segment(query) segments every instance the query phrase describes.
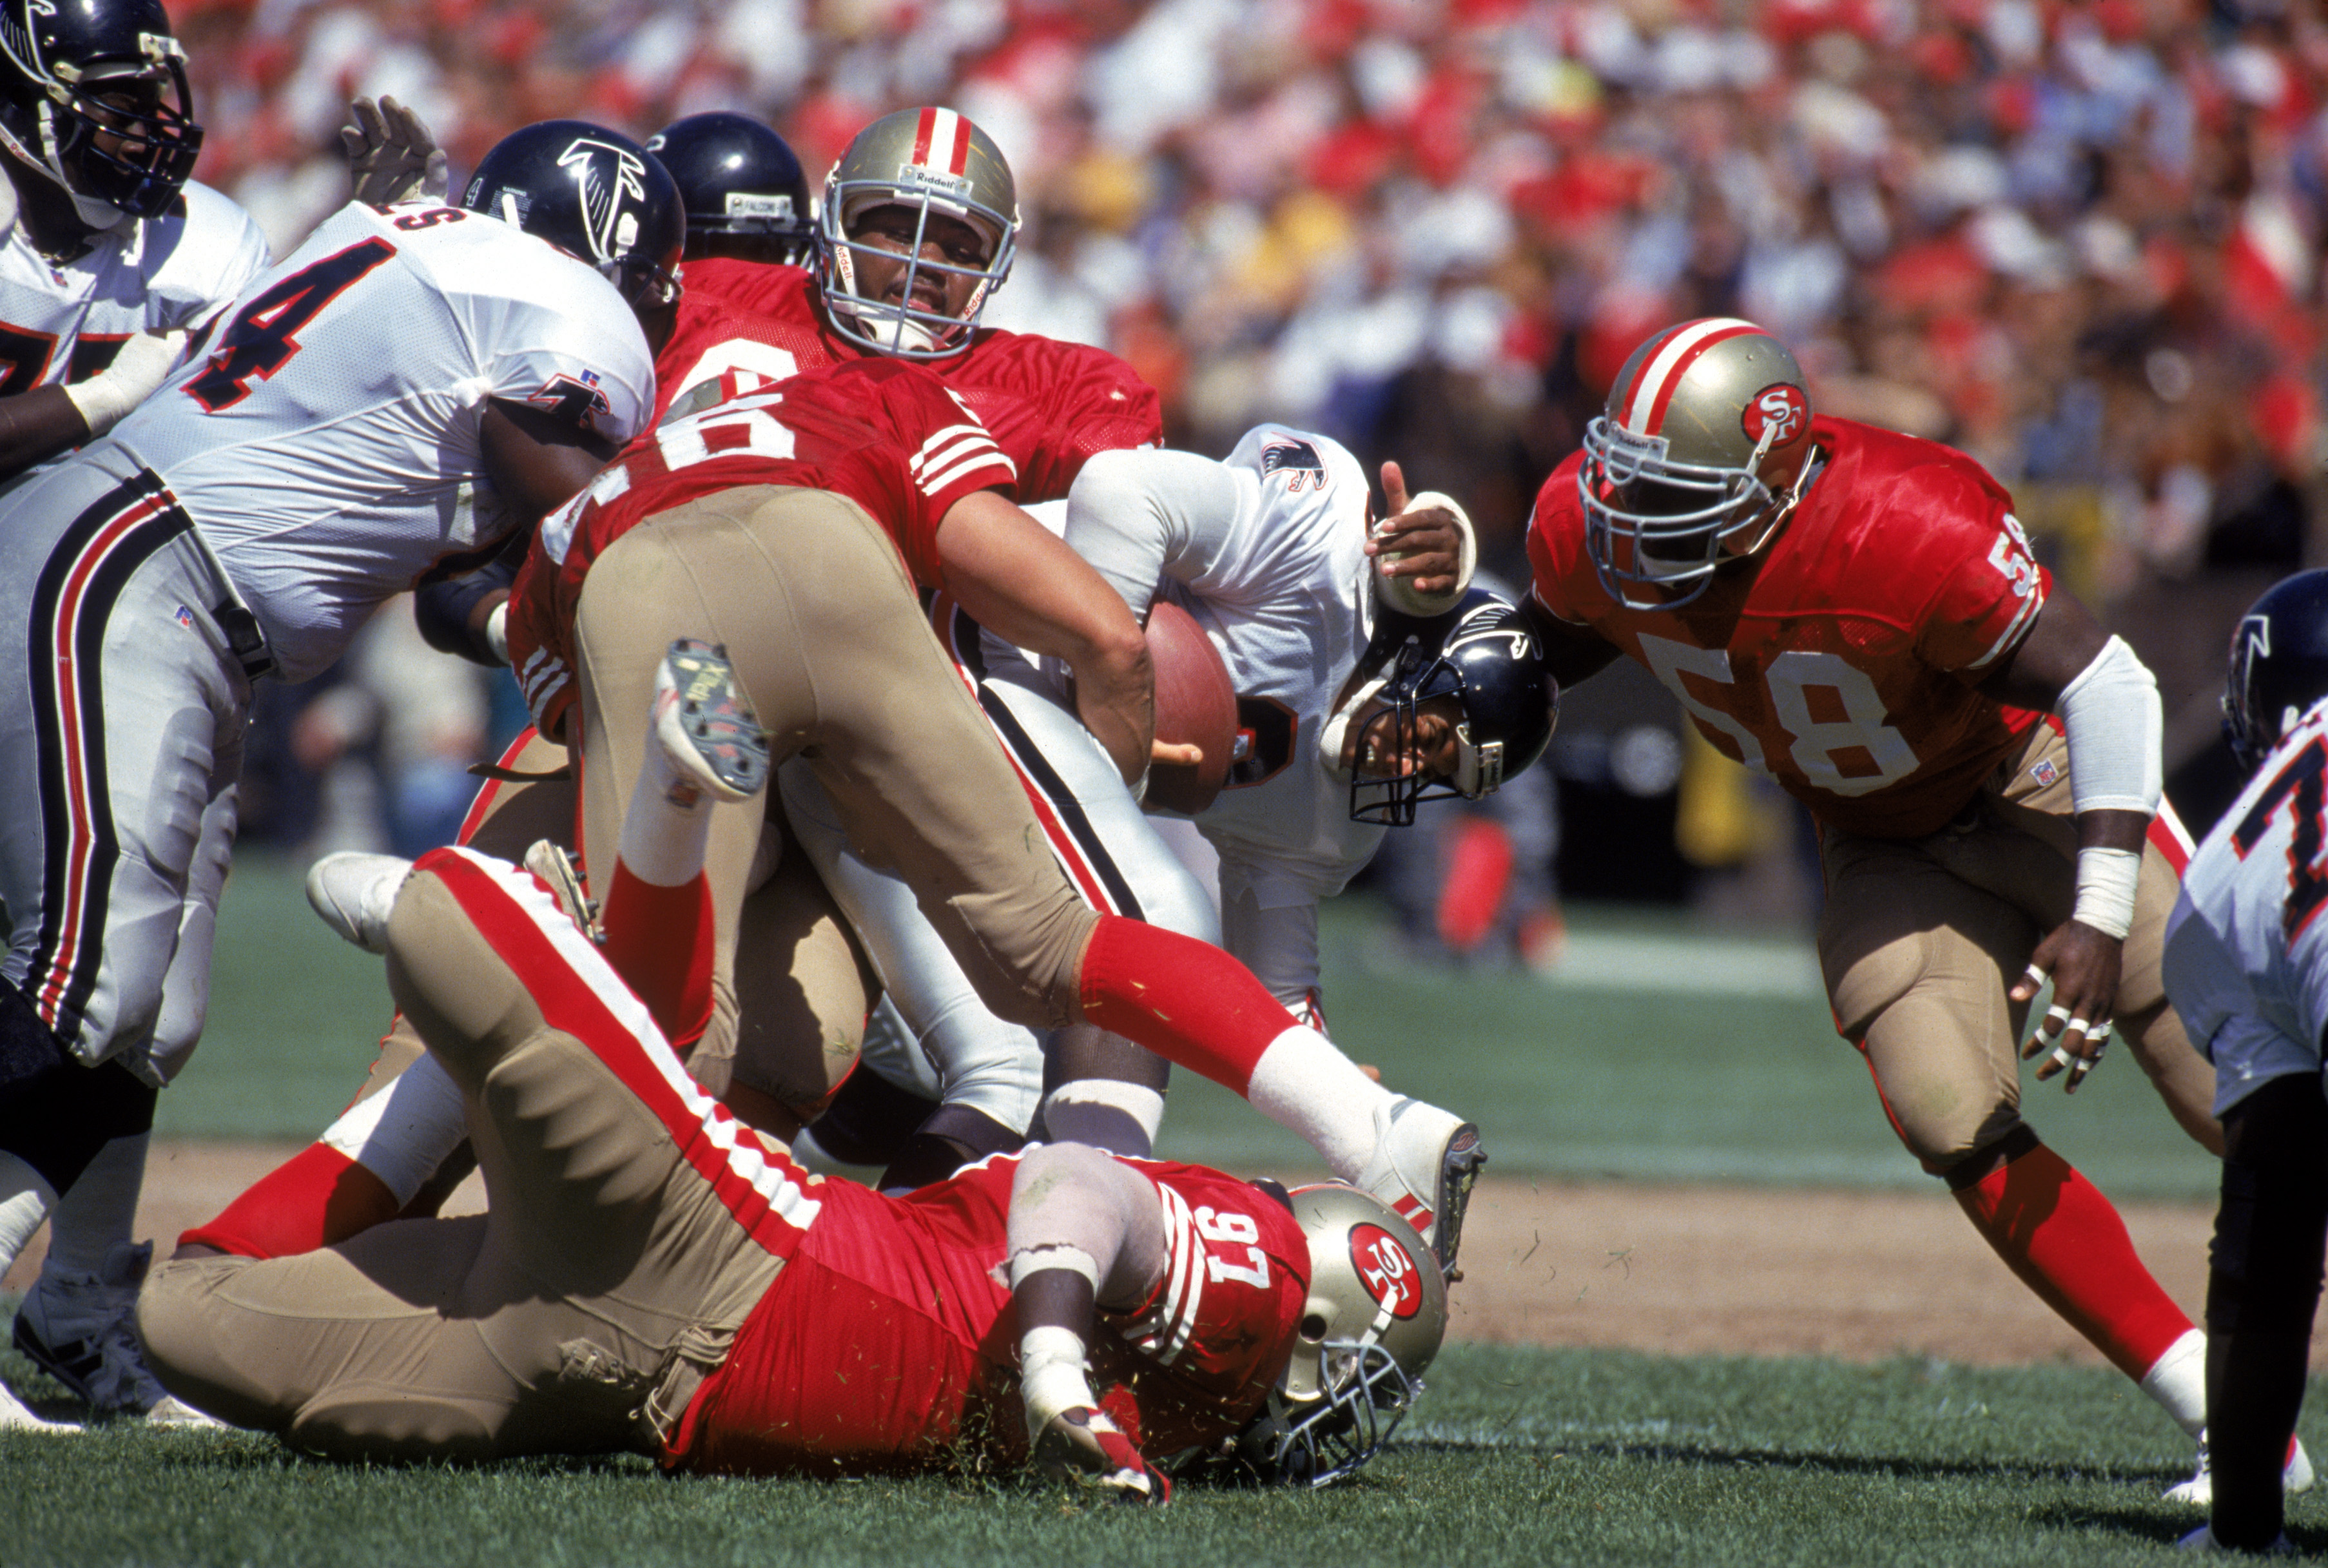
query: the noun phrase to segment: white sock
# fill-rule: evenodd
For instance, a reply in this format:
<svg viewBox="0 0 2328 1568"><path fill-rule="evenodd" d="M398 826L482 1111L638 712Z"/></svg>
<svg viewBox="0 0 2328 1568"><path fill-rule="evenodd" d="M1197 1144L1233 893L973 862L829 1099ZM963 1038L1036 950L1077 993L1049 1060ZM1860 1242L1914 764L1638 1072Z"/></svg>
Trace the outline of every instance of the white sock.
<svg viewBox="0 0 2328 1568"><path fill-rule="evenodd" d="M14 1155L0 1150L0 1271L5 1271L21 1254L57 1202L57 1194L35 1169Z"/></svg>
<svg viewBox="0 0 2328 1568"><path fill-rule="evenodd" d="M2205 1381L2207 1342L2205 1333L2194 1327L2177 1338L2138 1382L2141 1389L2157 1402L2186 1432L2195 1439L2202 1433L2206 1424Z"/></svg>
<svg viewBox="0 0 2328 1568"><path fill-rule="evenodd" d="M320 1140L365 1167L386 1185L400 1206L408 1204L467 1133L463 1098L457 1087L434 1057L425 1056L413 1063L384 1090L357 1103L334 1122Z"/></svg>
<svg viewBox="0 0 2328 1568"><path fill-rule="evenodd" d="M63 1270L89 1274L99 1272L108 1253L116 1245L131 1242L151 1133L140 1133L109 1141L54 1206L46 1272Z"/></svg>
<svg viewBox="0 0 2328 1568"><path fill-rule="evenodd" d="M1142 1159L1151 1156L1164 1111L1164 1094L1151 1087L1114 1079L1089 1078L1063 1084L1045 1099L1040 1115L1047 1141L1084 1143L1119 1155Z"/></svg>
<svg viewBox="0 0 2328 1568"><path fill-rule="evenodd" d="M633 875L653 886L670 887L686 885L702 869L714 803L709 793L671 762L657 737L652 719L638 785L626 810L619 841L618 858Z"/></svg>
<svg viewBox="0 0 2328 1568"><path fill-rule="evenodd" d="M1246 1097L1254 1108L1310 1142L1338 1179L1354 1179L1373 1153L1376 1140L1375 1111L1395 1097L1368 1077L1326 1037L1307 1026L1288 1027L1263 1052L1251 1074Z"/></svg>

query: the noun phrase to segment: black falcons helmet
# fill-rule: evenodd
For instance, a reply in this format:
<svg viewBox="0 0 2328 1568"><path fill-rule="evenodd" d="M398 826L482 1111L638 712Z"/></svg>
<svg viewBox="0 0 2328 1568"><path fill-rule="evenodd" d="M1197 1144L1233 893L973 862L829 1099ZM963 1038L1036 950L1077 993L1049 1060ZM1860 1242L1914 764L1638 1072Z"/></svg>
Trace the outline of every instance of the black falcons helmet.
<svg viewBox="0 0 2328 1568"><path fill-rule="evenodd" d="M668 170L680 191L686 217L688 256L722 255L788 265L803 264L816 241L808 184L797 156L776 132L756 119L734 112L714 111L681 118L647 140L646 146Z"/></svg>
<svg viewBox="0 0 2328 1568"><path fill-rule="evenodd" d="M1422 619L1382 608L1361 669L1380 673L1384 683L1375 694L1385 706L1364 721L1356 753L1398 756L1405 752L1419 706L1450 693L1460 699L1458 768L1451 779L1419 773L1391 778L1369 777L1354 767L1351 784L1351 819L1393 826L1410 825L1420 802L1455 796L1478 800L1535 763L1546 749L1555 723L1557 693L1545 668L1544 652L1522 615L1509 601L1475 587L1450 612Z"/></svg>
<svg viewBox="0 0 2328 1568"><path fill-rule="evenodd" d="M502 139L481 160L462 197L462 207L502 219L569 252L609 278L635 309L667 304L678 295L675 273L683 246L685 223L677 187L657 159L626 136L579 120L551 120L523 127Z"/></svg>
<svg viewBox="0 0 2328 1568"><path fill-rule="evenodd" d="M2248 611L2231 637L2228 684L2223 701L2225 735L2242 769L2252 771L2262 763L2297 718L2328 693L2328 570L2311 570L2289 577L2267 590Z"/></svg>
<svg viewBox="0 0 2328 1568"><path fill-rule="evenodd" d="M0 143L19 161L54 182L73 200L80 220L91 229L110 230L126 217L150 218L164 213L192 174L203 136L193 117L183 55L158 0L0 0ZM109 150L97 144L101 133L114 143Z"/></svg>

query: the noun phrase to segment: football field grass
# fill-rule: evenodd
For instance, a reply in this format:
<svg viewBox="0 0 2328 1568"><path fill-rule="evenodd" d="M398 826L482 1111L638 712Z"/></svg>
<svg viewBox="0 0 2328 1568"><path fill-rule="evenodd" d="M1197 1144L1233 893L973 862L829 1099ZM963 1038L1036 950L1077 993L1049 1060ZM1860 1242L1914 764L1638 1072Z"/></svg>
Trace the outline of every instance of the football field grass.
<svg viewBox="0 0 2328 1568"><path fill-rule="evenodd" d="M118 1425L66 1440L0 1432L0 1564L541 1564L1004 1563L1209 1564L1795 1563L2070 1564L2161 1561L2195 1520L2156 1497L2188 1470L2188 1445L2122 1377L2083 1366L1972 1368L1904 1357L1874 1366L1454 1344L1441 1357L1415 1420L1356 1484L1313 1497L1189 1487L1159 1516L1097 1506L1073 1495L978 1477L815 1483L670 1479L635 1459L521 1463L477 1469L339 1468L292 1459L269 1439ZM1498 1173L1857 1188L1925 1184L1890 1135L1858 1058L1832 1034L1806 944L1793 934L1709 935L1665 916L1584 911L1560 975L1465 974L1392 962L1371 910L1352 899L1327 922L1328 1005L1338 1037L1394 1084L1461 1108L1483 1124ZM238 866L223 920L210 1035L183 1080L163 1096L163 1136L290 1139L312 1134L352 1094L387 1009L376 961L338 944L304 910L289 868L252 858ZM2123 1056L2067 1102L2054 1086L2028 1086L2032 1121L2107 1191L2204 1198L2214 1178ZM1301 1169L1308 1152L1227 1094L1180 1075L1163 1151L1237 1168ZM2328 1553L2328 1508L2314 1494L2290 1516L2299 1546ZM37 1398L44 1387L20 1357L0 1350L0 1372ZM2316 1451L2328 1443L2317 1386L2304 1427Z"/></svg>

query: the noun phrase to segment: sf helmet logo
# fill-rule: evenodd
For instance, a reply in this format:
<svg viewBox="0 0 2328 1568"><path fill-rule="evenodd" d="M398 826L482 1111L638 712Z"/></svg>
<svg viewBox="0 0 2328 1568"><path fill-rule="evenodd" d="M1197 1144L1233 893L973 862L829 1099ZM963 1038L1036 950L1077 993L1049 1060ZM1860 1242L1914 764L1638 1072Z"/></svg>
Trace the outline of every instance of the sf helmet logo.
<svg viewBox="0 0 2328 1568"><path fill-rule="evenodd" d="M1785 446L1806 429L1810 417L1807 400L1802 389L1786 381L1769 385L1745 404L1741 421L1746 437L1766 450Z"/></svg>
<svg viewBox="0 0 2328 1568"><path fill-rule="evenodd" d="M1416 1268L1407 1249L1381 1226L1360 1223L1350 1233L1350 1258L1358 1276L1381 1308L1381 1319L1411 1319L1422 1305L1422 1290Z"/></svg>
<svg viewBox="0 0 2328 1568"><path fill-rule="evenodd" d="M582 203L585 230L592 246L594 260L603 263L618 259L628 253L637 241L639 220L628 203L643 202L645 196L645 166L639 157L624 147L584 136L570 143L558 159L559 168L570 170Z"/></svg>

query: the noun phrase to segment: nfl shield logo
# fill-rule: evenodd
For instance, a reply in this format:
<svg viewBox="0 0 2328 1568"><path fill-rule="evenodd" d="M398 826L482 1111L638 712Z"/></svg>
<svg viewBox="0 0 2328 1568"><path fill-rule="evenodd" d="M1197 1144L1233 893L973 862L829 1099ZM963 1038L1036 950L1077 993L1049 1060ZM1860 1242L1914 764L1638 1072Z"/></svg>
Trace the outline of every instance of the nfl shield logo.
<svg viewBox="0 0 2328 1568"><path fill-rule="evenodd" d="M2056 783L2060 776L2059 769L2051 758L2042 758L2036 763L2032 770L2032 775L2041 786L2049 786Z"/></svg>

